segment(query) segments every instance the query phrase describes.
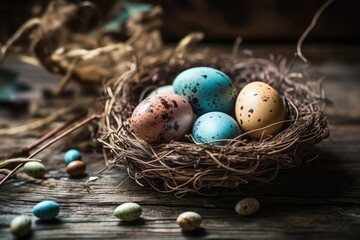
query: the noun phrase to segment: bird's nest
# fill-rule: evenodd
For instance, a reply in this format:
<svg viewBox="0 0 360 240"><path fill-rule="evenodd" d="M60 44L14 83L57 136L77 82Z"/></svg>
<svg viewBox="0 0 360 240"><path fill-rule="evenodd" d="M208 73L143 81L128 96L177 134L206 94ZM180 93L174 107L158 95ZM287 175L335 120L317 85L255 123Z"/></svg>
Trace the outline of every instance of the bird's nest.
<svg viewBox="0 0 360 240"><path fill-rule="evenodd" d="M200 53L177 54L170 54L165 57L159 56L159 60L146 65L139 63L133 65L131 69L120 77L111 81L105 88L107 95L105 106L106 117L100 123L101 132L99 140L107 151L107 159L109 166L121 165L126 167L129 176L141 185L147 184L158 191L168 193L172 192L179 196L193 192L204 194L215 194L220 189L236 189L250 182L264 182L272 180L277 174L280 169L291 168L316 158L318 151L310 151L309 149L319 149L322 140L328 137L329 131L326 118L321 109L323 96L319 80L306 77L306 73L290 71L284 59L269 59L255 58L245 55L239 59L228 56L211 58ZM163 85L171 84L175 76L184 69L194 66L210 66L223 71L231 77L238 90L251 81L263 81L276 88L282 97L286 107L286 118L284 126L281 132L274 136L270 136L257 140L251 138L245 133L235 139L229 141L223 146L215 146L208 144L198 144L193 141L191 135L187 135L187 140L158 144L149 144L135 135L131 127L130 120L133 110L150 90Z"/></svg>

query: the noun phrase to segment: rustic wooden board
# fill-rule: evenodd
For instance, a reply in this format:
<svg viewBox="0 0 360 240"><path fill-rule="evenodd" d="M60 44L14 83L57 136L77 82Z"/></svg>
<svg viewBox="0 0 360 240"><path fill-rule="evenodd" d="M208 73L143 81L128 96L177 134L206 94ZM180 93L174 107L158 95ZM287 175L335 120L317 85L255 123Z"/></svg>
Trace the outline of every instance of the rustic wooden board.
<svg viewBox="0 0 360 240"><path fill-rule="evenodd" d="M222 191L218 197L190 196L180 199L171 194L163 194L138 185L129 179L120 188L115 187L128 176L123 169L115 169L98 174L104 163L101 154L95 151L83 153L88 167L87 176L80 178L69 178L65 171L62 158L64 150L63 142L56 144L39 155L49 170L45 177L55 179L56 185L51 188L16 180L12 180L0 187L0 239L12 239L7 226L14 216L24 213L30 215L32 207L40 200L51 199L58 201L61 205L61 211L56 221L46 222L40 221L33 217L33 231L31 239L109 239L113 238L182 239L193 238L216 239L285 239L292 238L301 239L305 238L318 239L357 239L360 233L360 111L356 103L360 101L359 61L336 61L329 63L317 63L314 67L327 76L324 85L329 97L334 101L334 105L327 110L331 124L331 139L324 141L324 146L318 159L295 169L283 170L274 181L255 185L246 185L238 191ZM137 202L143 206L142 220L133 223L124 223L112 216L112 211L120 204L127 201ZM203 217L203 228L191 235L181 232L175 222L177 215L186 210L198 211ZM261 210L257 215L250 217L241 217L235 213L234 206L240 198L251 196L258 198L261 203ZM33 136L0 137L0 154L28 144L34 140ZM17 117L1 115L1 123L12 126L25 122L28 116ZM100 176L99 180L93 183L91 188L96 194L89 194L84 187L84 182L91 176ZM33 69L26 77L31 78L32 74L42 77L41 71ZM51 85L57 80L50 78ZM266 53L272 50L261 49ZM25 70L22 64L19 70Z"/></svg>

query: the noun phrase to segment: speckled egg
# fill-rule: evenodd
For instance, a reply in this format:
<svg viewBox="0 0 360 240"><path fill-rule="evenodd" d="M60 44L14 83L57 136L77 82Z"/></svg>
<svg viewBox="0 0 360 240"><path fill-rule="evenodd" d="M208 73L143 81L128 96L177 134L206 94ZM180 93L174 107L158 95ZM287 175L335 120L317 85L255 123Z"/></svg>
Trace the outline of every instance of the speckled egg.
<svg viewBox="0 0 360 240"><path fill-rule="evenodd" d="M176 223L185 231L191 231L195 230L200 227L202 220L202 219L201 215L195 212L189 211L182 213L177 217Z"/></svg>
<svg viewBox="0 0 360 240"><path fill-rule="evenodd" d="M176 94L165 94L163 95L158 95L147 98L138 105L133 112L131 119L131 123L133 130L137 136L149 143L163 142L165 143L174 140L178 140L182 138L190 131L193 120L193 112L189 103L182 97Z"/></svg>
<svg viewBox="0 0 360 240"><path fill-rule="evenodd" d="M82 157L80 151L79 151L75 149L71 149L67 151L64 156L64 161L66 165L73 161L77 160L81 160Z"/></svg>
<svg viewBox="0 0 360 240"><path fill-rule="evenodd" d="M32 210L33 214L37 217L43 220L50 220L55 218L58 214L60 210L60 206L57 202L49 200L44 200L34 206Z"/></svg>
<svg viewBox="0 0 360 240"><path fill-rule="evenodd" d="M83 175L86 169L86 165L83 161L77 160L69 163L66 167L66 172L72 177L77 177Z"/></svg>
<svg viewBox="0 0 360 240"><path fill-rule="evenodd" d="M248 197L250 198L245 198L241 200L237 203L235 207L235 211L240 215L245 216L249 216L254 214L257 213L260 207L260 204L258 200L254 198Z"/></svg>
<svg viewBox="0 0 360 240"><path fill-rule="evenodd" d="M28 162L24 164L23 168L24 172L30 176L34 177L35 178L39 178L43 177L46 172L45 166L41 163L39 162Z"/></svg>
<svg viewBox="0 0 360 240"><path fill-rule="evenodd" d="M236 98L237 91L233 85L231 79L224 73L216 69L208 67L193 67L182 72L174 79L173 85L175 93L184 97L191 105L195 113L199 115L209 112L216 111L231 113L233 110Z"/></svg>
<svg viewBox="0 0 360 240"><path fill-rule="evenodd" d="M236 118L241 127L245 132L249 132L249 135L257 139L271 135L275 135L281 130L285 116L285 108L281 97L277 91L269 85L263 82L257 81L247 84L240 92L236 101L235 110Z"/></svg>
<svg viewBox="0 0 360 240"><path fill-rule="evenodd" d="M210 142L210 144L215 145L224 145L227 141L217 141L215 140L228 139L232 139L238 136L241 132L236 120L227 114L220 112L210 112L200 116L195 122L193 128L192 133L194 140L198 143Z"/></svg>
<svg viewBox="0 0 360 240"><path fill-rule="evenodd" d="M124 221L134 221L140 218L142 211L142 209L140 205L136 203L130 202L126 203L124 203L119 206L114 210L113 215L120 219Z"/></svg>
<svg viewBox="0 0 360 240"><path fill-rule="evenodd" d="M151 97L152 96L166 94L170 93L174 93L174 90L173 85L167 85L159 87L151 92L147 97Z"/></svg>
<svg viewBox="0 0 360 240"><path fill-rule="evenodd" d="M31 232L31 228L32 222L30 217L26 215L19 215L12 220L10 224L10 230L13 235L19 238L23 237L27 235Z"/></svg>

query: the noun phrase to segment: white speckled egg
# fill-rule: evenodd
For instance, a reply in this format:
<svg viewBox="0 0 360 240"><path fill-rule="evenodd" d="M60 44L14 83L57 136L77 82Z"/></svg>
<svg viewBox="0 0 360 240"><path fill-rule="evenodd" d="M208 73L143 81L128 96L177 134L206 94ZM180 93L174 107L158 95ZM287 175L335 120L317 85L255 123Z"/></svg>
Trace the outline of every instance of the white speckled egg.
<svg viewBox="0 0 360 240"><path fill-rule="evenodd" d="M179 140L184 137L186 133L188 133L191 128L193 121L193 112L190 104L182 97L176 94L166 94L162 95L158 95L147 98L140 103L134 110L131 119L131 123L133 130L137 136L149 143L169 142L173 140Z"/></svg>
<svg viewBox="0 0 360 240"><path fill-rule="evenodd" d="M276 135L281 129L285 115L285 108L281 97L277 91L269 85L263 82L257 81L248 84L241 90L237 97L235 109L236 118L240 126L245 132L249 132L249 135L257 139L270 135ZM256 129L260 130L254 131Z"/></svg>
<svg viewBox="0 0 360 240"><path fill-rule="evenodd" d="M162 86L157 88L150 93L147 97L149 97L157 95L172 93L174 93L173 85L164 85L166 86Z"/></svg>
<svg viewBox="0 0 360 240"><path fill-rule="evenodd" d="M201 215L195 212L189 211L188 211L181 214L177 217L176 223L185 231L193 231L200 227L202 220L202 219Z"/></svg>

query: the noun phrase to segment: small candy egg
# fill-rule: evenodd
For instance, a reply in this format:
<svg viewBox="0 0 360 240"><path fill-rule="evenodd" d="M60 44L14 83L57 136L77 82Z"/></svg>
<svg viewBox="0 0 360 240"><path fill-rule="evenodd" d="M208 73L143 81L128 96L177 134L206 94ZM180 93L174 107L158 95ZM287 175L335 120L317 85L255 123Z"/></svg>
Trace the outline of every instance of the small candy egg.
<svg viewBox="0 0 360 240"><path fill-rule="evenodd" d="M192 231L197 229L201 225L202 219L202 218L198 213L190 211L186 211L188 212L181 213L177 218L176 223L185 231Z"/></svg>
<svg viewBox="0 0 360 240"><path fill-rule="evenodd" d="M124 203L119 206L114 210L113 215L120 219L124 221L133 221L139 219L141 215L142 211L141 207L139 204L131 202L127 202L129 203Z"/></svg>
<svg viewBox="0 0 360 240"><path fill-rule="evenodd" d="M71 149L67 151L64 156L64 161L66 165L73 161L77 160L81 160L82 157L80 152L78 150L74 149Z"/></svg>
<svg viewBox="0 0 360 240"><path fill-rule="evenodd" d="M263 136L263 137L276 134L280 131L283 124L282 122L285 118L285 108L281 97L277 91L269 85L263 82L256 81L248 84L240 91L236 101L235 110L236 118L242 129L246 132L253 131L248 134L254 138L259 139ZM260 130L252 131L260 128L264 128Z"/></svg>
<svg viewBox="0 0 360 240"><path fill-rule="evenodd" d="M241 132L240 128L235 120L230 116L224 113L220 112L210 112L200 116L195 122L192 132L193 137L196 142L200 143L209 142L213 145L224 145L227 141L222 141L211 142L216 140L225 139L232 139L238 136Z"/></svg>
<svg viewBox="0 0 360 240"><path fill-rule="evenodd" d="M158 95L147 98L138 105L133 112L131 119L131 123L133 130L137 136L149 143L162 142L169 142L173 140L179 140L187 134L191 128L193 120L193 112L189 103L182 97L176 94L166 94L164 95Z"/></svg>
<svg viewBox="0 0 360 240"><path fill-rule="evenodd" d="M199 115L209 112L216 111L227 113L232 113L235 102L237 91L235 87L233 86L232 81L226 74L216 69L208 67L193 67L182 72L174 79L173 85L175 93L184 97L191 105L195 113Z"/></svg>
<svg viewBox="0 0 360 240"><path fill-rule="evenodd" d="M19 215L12 220L10 224L10 230L13 235L19 238L23 237L27 235L31 232L31 228L32 222L30 217L26 215Z"/></svg>
<svg viewBox="0 0 360 240"><path fill-rule="evenodd" d="M150 93L147 97L151 97L152 96L166 94L170 93L174 93L173 85L167 85L159 87Z"/></svg>
<svg viewBox="0 0 360 240"><path fill-rule="evenodd" d="M235 211L240 215L247 216L252 215L258 212L260 205L258 200L254 198L244 198L237 203L235 207Z"/></svg>
<svg viewBox="0 0 360 240"><path fill-rule="evenodd" d="M26 174L35 178L42 178L44 175L46 171L45 167L42 163L38 162L28 162L24 164L23 169Z"/></svg>
<svg viewBox="0 0 360 240"><path fill-rule="evenodd" d="M78 160L77 160L70 162L66 167L66 172L72 177L76 177L80 176L85 173L86 168L86 164L82 161Z"/></svg>
<svg viewBox="0 0 360 240"><path fill-rule="evenodd" d="M58 203L54 201L46 200L44 200L34 206L32 210L33 214L37 217L43 220L50 220L55 218L58 214L60 210L60 207Z"/></svg>

